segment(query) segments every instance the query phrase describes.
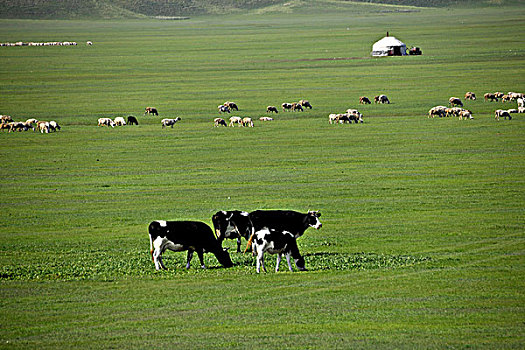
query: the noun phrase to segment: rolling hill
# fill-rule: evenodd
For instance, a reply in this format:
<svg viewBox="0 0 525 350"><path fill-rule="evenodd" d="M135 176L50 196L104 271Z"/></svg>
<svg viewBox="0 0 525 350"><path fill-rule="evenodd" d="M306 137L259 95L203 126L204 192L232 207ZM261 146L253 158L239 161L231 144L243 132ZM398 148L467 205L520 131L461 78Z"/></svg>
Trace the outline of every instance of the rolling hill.
<svg viewBox="0 0 525 350"><path fill-rule="evenodd" d="M112 19L143 18L161 16L174 19L185 16L213 15L255 12L261 13L268 12L282 12L291 13L314 7L320 11L354 6L358 4L369 4L377 10L377 5L390 6L437 7L462 6L496 6L516 2L518 0L484 0L480 1L466 0L368 0L346 1L321 0L317 1L309 0L201 0L47 0L1 0L0 5L0 18L9 19Z"/></svg>

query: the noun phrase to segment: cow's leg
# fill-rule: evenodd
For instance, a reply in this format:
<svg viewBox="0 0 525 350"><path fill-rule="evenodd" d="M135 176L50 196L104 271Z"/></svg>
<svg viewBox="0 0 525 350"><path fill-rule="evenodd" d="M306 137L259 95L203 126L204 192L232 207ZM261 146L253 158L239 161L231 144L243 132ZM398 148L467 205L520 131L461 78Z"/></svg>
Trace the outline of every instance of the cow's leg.
<svg viewBox="0 0 525 350"><path fill-rule="evenodd" d="M153 253L153 258L155 265L156 270L165 269L166 269L165 265L163 264L162 257L162 250L159 248L157 248Z"/></svg>
<svg viewBox="0 0 525 350"><path fill-rule="evenodd" d="M241 244L241 237L238 237L237 240L237 253L240 253L241 252L240 248Z"/></svg>
<svg viewBox="0 0 525 350"><path fill-rule="evenodd" d="M288 266L290 271L293 272L293 269L291 263L291 252L287 252L285 256L287 261Z"/></svg>
<svg viewBox="0 0 525 350"><path fill-rule="evenodd" d="M197 252L201 266L201 268L205 269L206 267L204 263L204 258L203 254L204 252L202 248L201 250L197 250Z"/></svg>
<svg viewBox="0 0 525 350"><path fill-rule="evenodd" d="M190 269L190 263L193 256L193 252L192 250L188 250L187 257L187 263L186 268L189 269Z"/></svg>
<svg viewBox="0 0 525 350"><path fill-rule="evenodd" d="M275 271L278 272L279 270L279 266L282 258L282 254L280 253L277 254L276 266Z"/></svg>

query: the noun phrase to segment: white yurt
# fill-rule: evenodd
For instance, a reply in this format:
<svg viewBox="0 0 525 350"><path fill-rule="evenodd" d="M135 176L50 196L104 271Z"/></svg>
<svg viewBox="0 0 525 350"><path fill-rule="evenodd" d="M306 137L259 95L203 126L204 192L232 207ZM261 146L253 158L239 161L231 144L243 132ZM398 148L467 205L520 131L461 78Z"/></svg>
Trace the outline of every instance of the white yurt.
<svg viewBox="0 0 525 350"><path fill-rule="evenodd" d="M406 46L404 43L392 36L389 35L387 31L387 36L373 44L372 49L371 55L376 57L385 56L401 56L406 55Z"/></svg>

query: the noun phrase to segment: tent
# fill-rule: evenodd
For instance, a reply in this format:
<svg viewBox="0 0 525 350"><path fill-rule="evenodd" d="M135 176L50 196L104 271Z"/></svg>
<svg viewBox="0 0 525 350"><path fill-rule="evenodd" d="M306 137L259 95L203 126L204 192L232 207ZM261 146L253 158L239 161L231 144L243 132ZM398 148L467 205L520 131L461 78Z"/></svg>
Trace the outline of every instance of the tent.
<svg viewBox="0 0 525 350"><path fill-rule="evenodd" d="M406 45L402 42L394 37L390 36L387 36L373 44L372 51L371 55L376 57L385 56L401 56L406 55Z"/></svg>

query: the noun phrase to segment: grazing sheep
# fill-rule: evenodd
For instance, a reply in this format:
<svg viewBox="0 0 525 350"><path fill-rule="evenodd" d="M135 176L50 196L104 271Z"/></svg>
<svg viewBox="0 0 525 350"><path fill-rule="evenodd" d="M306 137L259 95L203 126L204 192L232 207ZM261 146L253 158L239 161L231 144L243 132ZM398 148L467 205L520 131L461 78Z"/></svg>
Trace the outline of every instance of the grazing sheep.
<svg viewBox="0 0 525 350"><path fill-rule="evenodd" d="M51 121L49 122L50 130L50 131L54 131L61 130L61 128L59 124L55 121Z"/></svg>
<svg viewBox="0 0 525 350"><path fill-rule="evenodd" d="M506 110L496 110L495 113L495 119L499 121L499 118L502 117L506 120L508 116L509 121L510 119L511 121L512 117L508 111Z"/></svg>
<svg viewBox="0 0 525 350"><path fill-rule="evenodd" d="M371 104L371 101L365 96L361 96L359 99L359 103L362 104Z"/></svg>
<svg viewBox="0 0 525 350"><path fill-rule="evenodd" d="M168 126L170 126L172 129L174 124L181 120L181 118L179 117L177 117L173 119L165 119L161 120L162 129Z"/></svg>
<svg viewBox="0 0 525 350"><path fill-rule="evenodd" d="M294 111L298 110L303 111L303 110L302 106L298 103L292 103L292 111Z"/></svg>
<svg viewBox="0 0 525 350"><path fill-rule="evenodd" d="M466 92L465 96L465 100L476 100L476 95L472 92Z"/></svg>
<svg viewBox="0 0 525 350"><path fill-rule="evenodd" d="M274 113L278 113L277 107L273 106L267 106L267 108L266 112L268 113L272 112Z"/></svg>
<svg viewBox="0 0 525 350"><path fill-rule="evenodd" d="M490 99L491 102L495 100L496 102L498 101L498 97L493 93L485 93L484 96L484 100L486 101Z"/></svg>
<svg viewBox="0 0 525 350"><path fill-rule="evenodd" d="M127 117L127 123L130 125L138 125L138 120L133 116L131 115Z"/></svg>
<svg viewBox="0 0 525 350"><path fill-rule="evenodd" d="M241 117L233 116L229 118L230 121L229 126L232 127L236 124L240 127L244 126L243 125L243 121Z"/></svg>
<svg viewBox="0 0 525 350"><path fill-rule="evenodd" d="M218 127L222 125L226 127L227 127L227 125L226 121L222 118L215 118L214 121L214 127Z"/></svg>
<svg viewBox="0 0 525 350"><path fill-rule="evenodd" d="M122 126L126 125L126 123L123 117L116 117L114 120L116 126Z"/></svg>
<svg viewBox="0 0 525 350"><path fill-rule="evenodd" d="M13 120L11 116L5 115L1 115L0 119L1 123L4 123L13 122Z"/></svg>
<svg viewBox="0 0 525 350"><path fill-rule="evenodd" d="M459 120L465 119L474 119L472 115L472 112L468 110L461 110L459 114Z"/></svg>
<svg viewBox="0 0 525 350"><path fill-rule="evenodd" d="M290 103L283 103L282 106L283 112L287 110L291 110L292 108L292 104Z"/></svg>
<svg viewBox="0 0 525 350"><path fill-rule="evenodd" d="M230 113L230 108L228 106L222 105L220 105L216 108L218 108L219 113Z"/></svg>
<svg viewBox="0 0 525 350"><path fill-rule="evenodd" d="M301 100L300 99L299 103L302 107L312 109L312 106L308 100L303 100L305 99Z"/></svg>
<svg viewBox="0 0 525 350"><path fill-rule="evenodd" d="M242 122L243 126L248 127L254 127L254 124L252 118L248 117L244 117L246 118L243 118Z"/></svg>
<svg viewBox="0 0 525 350"><path fill-rule="evenodd" d="M144 115L148 114L152 114L158 116L158 113L157 108L153 107L147 107L146 106Z"/></svg>
<svg viewBox="0 0 525 350"><path fill-rule="evenodd" d="M463 103L462 102L459 98L455 97L450 97L449 100L449 105L454 106L459 106L463 107Z"/></svg>
<svg viewBox="0 0 525 350"><path fill-rule="evenodd" d="M428 113L428 118L434 118L434 116L445 117L446 115L446 113L447 107L443 106L435 106L430 109Z"/></svg>
<svg viewBox="0 0 525 350"><path fill-rule="evenodd" d="M224 106L227 106L230 110L234 110L238 111L238 107L236 103L228 101L224 103Z"/></svg>
<svg viewBox="0 0 525 350"><path fill-rule="evenodd" d="M98 119L98 126L111 126L113 129L115 126L115 124L113 120L109 118L105 118L103 117Z"/></svg>
<svg viewBox="0 0 525 350"><path fill-rule="evenodd" d="M259 120L262 121L273 121L274 119L270 117L260 117Z"/></svg>
<svg viewBox="0 0 525 350"><path fill-rule="evenodd" d="M41 133L49 133L50 129L50 125L49 122L43 121L39 121L37 124L37 126Z"/></svg>

